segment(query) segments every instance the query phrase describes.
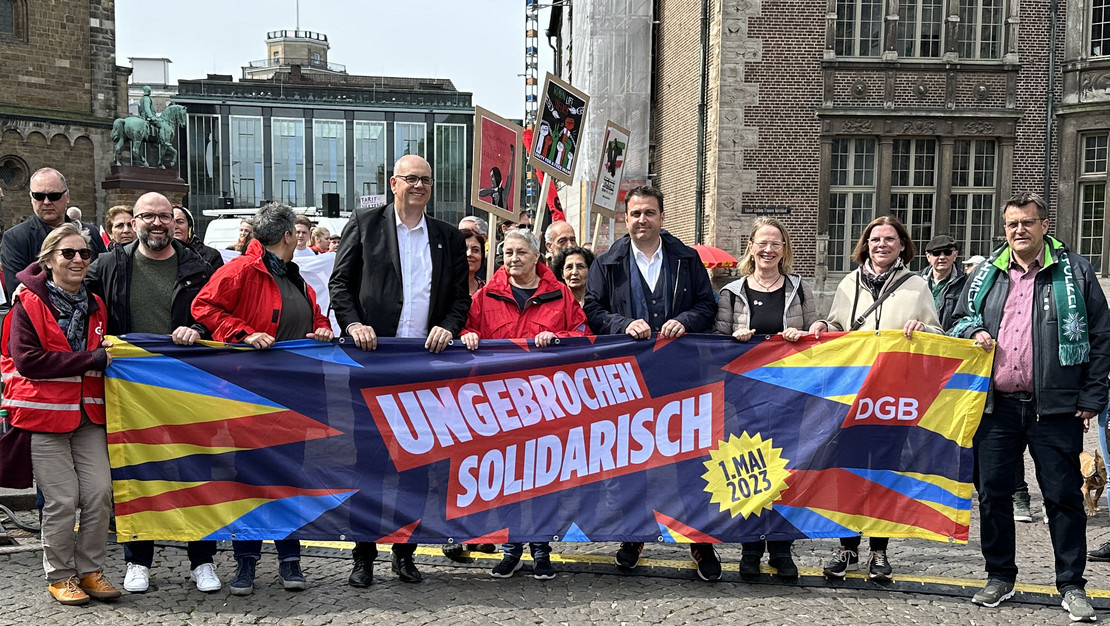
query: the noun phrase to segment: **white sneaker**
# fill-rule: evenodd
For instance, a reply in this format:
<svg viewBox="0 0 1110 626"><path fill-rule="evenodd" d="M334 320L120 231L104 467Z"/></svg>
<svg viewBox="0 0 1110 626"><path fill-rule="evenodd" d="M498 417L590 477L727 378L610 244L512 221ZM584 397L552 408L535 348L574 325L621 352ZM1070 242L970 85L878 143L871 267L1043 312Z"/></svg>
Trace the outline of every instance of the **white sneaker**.
<svg viewBox="0 0 1110 626"><path fill-rule="evenodd" d="M202 592L214 592L222 589L222 584L215 572L215 566L211 563L204 563L192 570L191 578L196 584L198 590Z"/></svg>
<svg viewBox="0 0 1110 626"><path fill-rule="evenodd" d="M142 593L147 591L149 587L149 568L145 566L134 563L127 563L127 570L123 586L126 591L133 593Z"/></svg>

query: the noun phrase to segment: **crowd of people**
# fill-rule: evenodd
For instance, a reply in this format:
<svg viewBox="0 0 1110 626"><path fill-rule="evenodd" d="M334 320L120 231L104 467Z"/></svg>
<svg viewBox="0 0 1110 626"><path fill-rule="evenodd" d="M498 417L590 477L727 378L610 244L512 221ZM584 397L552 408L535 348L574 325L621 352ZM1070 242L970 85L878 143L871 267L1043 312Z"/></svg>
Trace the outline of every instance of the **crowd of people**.
<svg viewBox="0 0 1110 626"><path fill-rule="evenodd" d="M578 244L572 225L558 221L545 231L543 244L523 222L501 221L496 270L486 282L488 223L474 215L453 226L426 215L433 182L431 165L417 155L399 158L389 182L395 201L383 207L355 210L341 235L334 235L280 204L266 205L240 227L239 256L227 262L197 239L190 212L155 192L108 211L104 226L112 241L107 251L80 221L65 216L69 190L61 173L47 167L30 178L33 218L10 230L0 246L6 293L14 303L5 324L0 360L11 427L29 431L34 478L42 494L44 567L50 595L65 605L120 596L103 572L112 502L105 429L103 373L111 361L106 336L137 332L163 334L184 346L205 338L263 349L291 339L333 340L333 329L295 263L298 257L332 250L336 255L328 289L339 330L361 350L376 350L379 336L419 339L430 353L441 352L455 339L480 355L482 339L531 339L539 349L553 349L559 338L613 333L641 340L715 332L742 342L777 334L789 343L835 331L899 329L911 341L916 333L944 333L973 340L995 356L986 409L974 441L983 551L989 581L972 601L992 608L1013 595L1016 577L1014 521L1025 448L1029 449L1042 490L1056 563L1056 585L1073 620L1094 621L1094 612L1084 592L1086 544L1078 459L1087 422L1106 408L1110 353L1110 327L1106 299L1088 262L1051 236L1045 201L1031 193L1010 198L1000 213L1007 241L986 257L972 257L958 270L958 242L948 235L935 236L924 246L928 268L909 270L918 250L905 226L895 216L879 216L865 227L851 255L858 266L840 281L827 314L819 315L813 290L794 269L794 252L786 225L772 217L754 220L737 279L716 293L697 253L665 230L664 195L648 185L627 191L624 216L628 233L600 255ZM760 576L763 554L779 578L797 578L789 540L743 542L739 573L747 580ZM152 542L125 542L125 591L147 591L154 548ZM261 542L234 541L235 572L228 584L233 595L252 594ZM192 578L201 592L223 588L213 564L216 543L198 540L187 545ZM306 588L297 540L276 540L281 584L290 591ZM843 537L823 573L836 579L859 567L861 536ZM370 587L378 548L373 542L356 542L348 584ZM867 575L876 581L893 578L887 538L870 536ZM391 570L402 582L421 582L411 542L391 546ZM721 561L712 544L694 542L689 549L700 579L720 580ZM506 543L491 576L506 579L522 569L523 544ZM532 542L532 575L541 581L556 577L548 542ZM614 556L618 568L637 568L644 543L623 542ZM471 550L494 551L494 545L444 545L444 555L458 560Z"/></svg>

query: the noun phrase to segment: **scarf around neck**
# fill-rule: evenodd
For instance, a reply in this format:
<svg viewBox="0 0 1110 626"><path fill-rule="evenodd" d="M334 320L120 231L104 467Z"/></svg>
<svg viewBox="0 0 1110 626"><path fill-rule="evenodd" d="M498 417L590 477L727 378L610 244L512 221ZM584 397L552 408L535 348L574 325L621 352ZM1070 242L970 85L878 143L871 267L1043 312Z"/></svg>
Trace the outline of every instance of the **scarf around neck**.
<svg viewBox="0 0 1110 626"><path fill-rule="evenodd" d="M1060 363L1065 366L1077 365L1088 361L1090 349L1085 301L1079 292L1073 276L1073 268L1062 242L1045 235L1044 269L1050 270L1057 315L1057 325ZM1007 243L992 252L986 263L981 264L978 270L969 280L966 305L969 316L963 318L947 333L951 336L959 337L970 328L983 328L982 305L999 273L1008 271L1014 253ZM1053 258L1053 251L1058 252L1057 259Z"/></svg>
<svg viewBox="0 0 1110 626"><path fill-rule="evenodd" d="M76 352L85 350L87 341L88 299L86 290L83 283L77 294L71 294L60 287L52 280L47 280L46 284L50 301L59 313L58 324L64 331L68 342L72 350Z"/></svg>

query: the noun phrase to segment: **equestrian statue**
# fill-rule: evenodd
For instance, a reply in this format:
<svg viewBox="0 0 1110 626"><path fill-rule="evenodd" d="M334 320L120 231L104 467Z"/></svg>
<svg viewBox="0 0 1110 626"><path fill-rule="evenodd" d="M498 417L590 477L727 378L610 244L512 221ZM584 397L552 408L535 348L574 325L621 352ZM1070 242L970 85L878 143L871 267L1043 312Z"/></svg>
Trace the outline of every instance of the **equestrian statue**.
<svg viewBox="0 0 1110 626"><path fill-rule="evenodd" d="M114 165L120 165L120 154L126 141L130 142L132 161L138 160L140 165L149 167L142 145L146 143L155 143L158 147L158 168L166 169L166 154L169 153L168 166L175 166L177 162L178 152L173 145L173 139L177 128L185 125L187 117L185 106L173 104L167 106L160 115L154 109L150 86L143 86L143 95L139 102L139 115L115 119L111 134L115 147Z"/></svg>

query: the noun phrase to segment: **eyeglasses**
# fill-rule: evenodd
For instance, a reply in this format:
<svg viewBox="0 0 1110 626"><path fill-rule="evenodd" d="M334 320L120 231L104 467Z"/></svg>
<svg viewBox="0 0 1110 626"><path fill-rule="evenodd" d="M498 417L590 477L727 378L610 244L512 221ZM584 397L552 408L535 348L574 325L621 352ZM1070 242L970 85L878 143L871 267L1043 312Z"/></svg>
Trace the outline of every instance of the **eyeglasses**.
<svg viewBox="0 0 1110 626"><path fill-rule="evenodd" d="M174 219L173 214L151 213L149 212L136 215L134 217L148 224L152 224L157 220L163 223L172 223Z"/></svg>
<svg viewBox="0 0 1110 626"><path fill-rule="evenodd" d="M432 177L428 176L423 177L414 175L397 175L393 178L404 180L408 184L414 186L419 182L426 186L431 186L435 180Z"/></svg>
<svg viewBox="0 0 1110 626"><path fill-rule="evenodd" d="M1044 221L1038 217L1037 219L1027 219L1019 221L1011 221L1004 224L1006 230L1015 231L1020 226L1026 230L1030 229L1038 223Z"/></svg>
<svg viewBox="0 0 1110 626"><path fill-rule="evenodd" d="M48 199L52 202L57 202L66 194L68 190L58 192L30 192L30 196L36 201L41 202Z"/></svg>
<svg viewBox="0 0 1110 626"><path fill-rule="evenodd" d="M64 248L56 250L65 260L72 260L75 256L79 255L82 260L89 260L92 255L91 249L87 248L78 249L68 248Z"/></svg>
<svg viewBox="0 0 1110 626"><path fill-rule="evenodd" d="M784 245L784 242L776 241L752 241L751 243L753 247L760 250L767 249L778 251L782 249Z"/></svg>
<svg viewBox="0 0 1110 626"><path fill-rule="evenodd" d="M928 252L935 256L946 256L953 255L957 252L955 248L949 248L941 250Z"/></svg>
<svg viewBox="0 0 1110 626"><path fill-rule="evenodd" d="M868 240L869 244L873 245L877 245L882 244L892 245L901 239L898 237L889 236L887 237L873 237Z"/></svg>

